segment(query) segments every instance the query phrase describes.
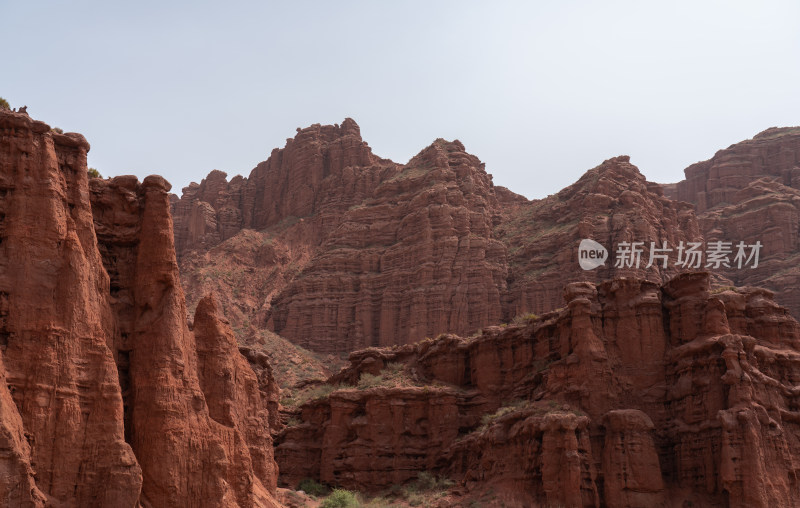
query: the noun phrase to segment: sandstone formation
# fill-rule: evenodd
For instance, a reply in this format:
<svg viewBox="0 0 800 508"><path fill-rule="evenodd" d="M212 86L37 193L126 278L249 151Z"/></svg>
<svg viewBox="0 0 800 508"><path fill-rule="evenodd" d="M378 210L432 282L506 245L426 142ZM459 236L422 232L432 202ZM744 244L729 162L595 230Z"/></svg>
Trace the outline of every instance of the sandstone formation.
<svg viewBox="0 0 800 508"><path fill-rule="evenodd" d="M0 261L0 288L2 304L2 345L6 382L14 403L3 403L3 420L13 423L9 435L11 454L16 467L4 466L20 476L28 469L27 478L19 476L13 480L18 487L7 491L8 496L20 496L19 487L25 488L23 504L41 505L40 490L49 502L73 506L135 506L142 483L142 471L124 434L123 403L115 362L114 319L108 297L108 276L103 267L94 232L86 169L87 141L78 134L60 134L24 115L0 111L0 181L2 205L2 237ZM13 504L14 498L6 497L5 504Z"/></svg>
<svg viewBox="0 0 800 508"><path fill-rule="evenodd" d="M706 240L731 242L734 246L740 242L750 245L758 241L763 245L758 268L743 270L734 265L720 268L719 273L736 285L759 285L775 291L779 302L788 307L795 317L800 317L800 128L771 128L747 140L719 151L709 160L692 165L685 170L686 178L675 186L674 197L694 204L697 210L701 231Z"/></svg>
<svg viewBox="0 0 800 508"><path fill-rule="evenodd" d="M675 250L681 242L747 242L762 241L762 258L758 268L713 268L715 285L761 285L776 291L778 300L800 317L800 271L797 267L800 223L800 166L797 149L800 133L797 128L771 129L686 169L687 180L664 186L647 181L626 156L615 157L588 171L578 182L547 198L531 201L504 188L494 186L482 163L457 142L438 140L402 166L373 155L350 118L340 126L312 126L302 130L243 179L215 171L173 200L177 242L186 292L192 305L206 292L216 292L241 341L248 342L264 327L302 346L323 353L343 353L360 347L402 344L444 332L466 333L529 313L543 314L560 306L562 285L582 279L597 282L620 276L643 277L660 284L679 272ZM579 241L589 237L610 249L611 258L592 272L577 267ZM623 242L644 242L639 267L616 266L616 250ZM673 249L666 268L657 257L648 268L652 246Z"/></svg>
<svg viewBox="0 0 800 508"><path fill-rule="evenodd" d="M245 179L237 176L228 183L223 172L212 172L203 182L186 187L181 198L173 201L181 268L190 302L210 290L221 295L221 304L241 336L253 335L249 328L266 327L302 346L324 353L339 353L366 346L403 343L447 331L465 333L503 318L507 271L504 247L491 233L501 217L491 178L477 158L466 153L461 143L438 140L403 166L375 157L361 139L358 126L347 118L340 127L315 125L301 131L281 150L276 150ZM514 194L504 189L504 197L514 200Z"/></svg>
<svg viewBox="0 0 800 508"><path fill-rule="evenodd" d="M269 323L275 331L309 348L320 351L347 351L369 346L385 346L410 342L446 331L465 333L502 319L502 296L505 291L506 267L504 245L492 237L492 227L500 217L490 178L477 158L466 153L461 143L438 140L415 157L400 172L379 184L371 198L344 213L338 226L329 235L304 270L287 285L274 300Z"/></svg>
<svg viewBox="0 0 800 508"><path fill-rule="evenodd" d="M495 187L483 164L459 142L436 141L403 166L375 157L361 139L355 122L348 119L340 126L313 126L302 130L281 150L276 150L245 179L237 176L228 182L224 173L215 170L199 184L191 184L172 205L184 285L191 305L208 292L216 293L241 342L249 342L265 327L301 346L322 353L341 353L364 347L403 344L445 332L464 334L528 313L542 313L559 307L563 284L578 280L600 281L614 276L639 276L660 283L680 271L673 265L664 266L656 259L648 268L651 245L674 248L682 241L703 241L692 206L666 198L660 185L648 182L625 155L609 160L590 170L575 184L548 198L532 202L502 187ZM588 273L577 268L578 245L582 238L595 239L613 252L605 265ZM614 250L621 242L645 242L639 267L614 267Z"/></svg>
<svg viewBox="0 0 800 508"><path fill-rule="evenodd" d="M269 444L268 394L259 389L259 382L212 303L202 305L195 320L201 324L197 337L189 330L175 253L167 183L160 177L149 177L140 184L135 177L88 180L86 160L89 145L80 134L57 134L45 124L16 113L0 111L0 250L0 348L5 381L0 388L1 469L0 492L5 506L273 506L277 472Z"/></svg>
<svg viewBox="0 0 800 508"><path fill-rule="evenodd" d="M660 284L679 272L673 255L665 268L659 258L654 258L652 266L648 267L652 241L657 248L676 248L680 242L703 241L691 206L665 198L659 185L647 181L626 155L608 160L588 171L574 184L545 199L508 206L503 222L495 229L498 238L509 248L509 284L507 317L531 312L539 314L555 309L562 304L562 288L566 283L585 280L597 282L621 276L646 278ZM609 250L609 261L592 271L581 270L578 265L578 246L582 239L593 239ZM624 242L644 242L639 265L616 267L615 249Z"/></svg>
<svg viewBox="0 0 800 508"><path fill-rule="evenodd" d="M173 199L172 209L175 220L175 235L184 283L190 305L194 305L202 295L212 292L219 296L220 303L241 341L249 345L280 340L273 337L264 337L259 331L269 323L273 298L306 267L329 232L336 228L345 212L370 196L381 180L400 171L393 162L375 157L366 143L361 140L359 127L352 119L347 119L339 126L322 126L318 124L298 131L296 138L287 140L286 148L274 150L268 160L258 165L246 179L238 176L228 182L224 173L216 170L200 183L184 188L181 199ZM291 354L313 367L299 377L322 373L325 366L301 349ZM292 377L291 367L284 371Z"/></svg>
<svg viewBox="0 0 800 508"><path fill-rule="evenodd" d="M288 139L285 148L273 150L268 160L255 167L247 179L238 176L227 182L225 172L213 171L199 184L193 184L183 189L183 196L173 203L176 244L179 257L192 248L208 248L231 237L243 228L261 230L285 220L321 215L319 226L328 228L336 225L323 220L331 215L336 222L336 215L359 203L368 196L381 180L381 175L395 166L392 162L378 158L361 138L359 126L349 117L341 125L323 126L316 124L304 129L299 129L294 139Z"/></svg>
<svg viewBox="0 0 800 508"><path fill-rule="evenodd" d="M744 288L711 291L709 273L683 273L661 285L642 279L624 278L598 283L572 283L564 291L566 307L518 325L487 328L482 335L467 339L448 335L401 347L368 349L350 354L351 365L328 382L344 386L327 397L305 403L298 412L299 423L286 428L276 442L276 458L282 470L281 481L290 485L306 477L354 488L377 490L415 476L422 470L449 476L464 489L465 497L490 489L503 493L510 506L658 507L705 506L755 507L792 506L800 493L797 458L800 447L795 384L800 372L800 326L764 289ZM384 375L399 365L422 386L346 388L364 381L366 375Z"/></svg>
<svg viewBox="0 0 800 508"><path fill-rule="evenodd" d="M289 387L303 380L316 378L325 379L332 373L329 368L342 363L338 358L325 357L303 349L271 331L263 328L272 295L298 273L297 266L309 259L311 249L297 244L292 249L292 239L284 237L304 227L298 222L295 227L284 230L279 226L263 231L245 229L233 237L206 251L193 251L186 254L180 262L183 271L181 278L187 295L187 306L191 315L202 297L210 293L214 295L242 347L263 356L274 370L277 381L282 387Z"/></svg>

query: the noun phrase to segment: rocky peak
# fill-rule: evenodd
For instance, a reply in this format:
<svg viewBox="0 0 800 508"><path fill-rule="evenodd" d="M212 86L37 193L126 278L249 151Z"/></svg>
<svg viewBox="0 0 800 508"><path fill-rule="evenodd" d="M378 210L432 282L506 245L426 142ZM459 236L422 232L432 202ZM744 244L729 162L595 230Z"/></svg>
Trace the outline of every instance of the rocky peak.
<svg viewBox="0 0 800 508"><path fill-rule="evenodd" d="M755 179L766 176L774 177L786 185L800 189L800 127L777 128L773 127L762 132L752 138L730 146L726 149L718 151L711 159L691 165L684 170L686 178L677 184L678 199L694 203L700 214L718 205L732 203L736 191L746 186Z"/></svg>
<svg viewBox="0 0 800 508"><path fill-rule="evenodd" d="M589 170L575 183L561 190L557 195L563 200L572 199L577 196L600 195L618 197L623 191L628 190L639 193L648 191L646 179L640 172L636 166L630 163L630 156L622 155L604 161L598 166Z"/></svg>
<svg viewBox="0 0 800 508"><path fill-rule="evenodd" d="M675 247L682 241L702 240L693 210L689 204L676 202L665 197L660 186L648 181L625 155L609 159L587 172L576 182L554 195L526 204L522 203L508 209L495 233L509 247L510 261L509 289L513 295L505 316L510 317L528 312L543 313L561 305L561 289L564 284L581 279L594 281L623 276L645 277L659 284L676 273L675 266L664 268L658 263L646 269L651 241L660 247L666 242L669 247ZM582 239L592 239L609 249L609 261L592 271L583 271L578 266L578 245ZM639 267L614 267L613 250L622 242L644 242L645 249Z"/></svg>
<svg viewBox="0 0 800 508"><path fill-rule="evenodd" d="M237 349L231 335L210 341L199 363L194 333L187 328L185 304L175 256L167 180L153 175L140 182L133 176L89 180L85 156L90 146L81 135L54 133L46 124L17 113L0 111L0 332L0 429L5 437L0 462L0 503L4 506L274 506L276 471L270 447L248 446L258 441L269 442L268 423L253 429L250 416L268 412L269 405L256 391L260 385L243 357L229 357ZM199 379L211 376L203 365L236 365L235 380L220 394ZM211 407L230 407L244 417L221 427L208 412ZM249 398L247 410L241 401Z"/></svg>
<svg viewBox="0 0 800 508"><path fill-rule="evenodd" d="M175 220L176 241L179 257L191 249L206 250L231 237L243 228L262 229L275 225L286 219L307 217L321 213L340 212L361 201L380 181L379 173L391 163L373 155L369 146L362 140L359 127L353 119L346 118L341 125L327 125L315 124L305 128L298 128L295 137L288 139L284 148L273 150L269 158L255 167L247 178L236 176L228 183L226 173L214 169L200 184L193 183L184 188L181 198L173 202L172 209Z"/></svg>
<svg viewBox="0 0 800 508"><path fill-rule="evenodd" d="M403 166L388 168L372 195L342 213L338 227L332 229L305 269L274 298L268 321L276 332L304 346L318 351L341 352L367 346L409 342L425 336L456 330L463 333L500 319L505 272L505 252L502 244L493 238L492 228L499 219L499 209L491 180L479 159L465 151L463 143L438 139ZM357 319L348 319L341 316L362 316ZM419 291L423 287L435 289Z"/></svg>
<svg viewBox="0 0 800 508"><path fill-rule="evenodd" d="M772 139L777 137L789 135L794 136L800 135L800 127L771 127L759 133L753 137L753 140Z"/></svg>
<svg viewBox="0 0 800 508"><path fill-rule="evenodd" d="M758 267L743 269L736 267L720 267L717 274L738 285L764 286L775 291L777 300L788 307L795 316L800 316L800 215L800 127L775 128L771 127L749 139L719 151L709 160L694 164L685 169L686 179L677 184L677 198L692 203L696 208L701 231L706 240L729 242L734 245L740 242L750 245L760 242L763 247L760 253Z"/></svg>

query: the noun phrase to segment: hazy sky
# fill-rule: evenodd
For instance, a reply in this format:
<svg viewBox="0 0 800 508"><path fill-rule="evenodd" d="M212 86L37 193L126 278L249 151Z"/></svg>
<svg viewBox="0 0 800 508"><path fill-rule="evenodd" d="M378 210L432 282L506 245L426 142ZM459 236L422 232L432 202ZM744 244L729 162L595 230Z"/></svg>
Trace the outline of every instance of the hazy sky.
<svg viewBox="0 0 800 508"><path fill-rule="evenodd" d="M458 139L485 163L495 182L533 199L555 192L607 158L626 153L649 179L668 183L683 178L682 168L771 126L800 125L800 4L797 0L745 2L722 1L652 2L647 1L523 2L412 1L314 2L61 2L0 0L1 94L14 106L28 105L29 114L54 126L85 134L92 146L88 162L106 175L160 173L169 179L175 191L215 169L246 175L299 128L315 123L339 123L348 115L360 123L362 135L377 154L403 163L437 138Z"/></svg>

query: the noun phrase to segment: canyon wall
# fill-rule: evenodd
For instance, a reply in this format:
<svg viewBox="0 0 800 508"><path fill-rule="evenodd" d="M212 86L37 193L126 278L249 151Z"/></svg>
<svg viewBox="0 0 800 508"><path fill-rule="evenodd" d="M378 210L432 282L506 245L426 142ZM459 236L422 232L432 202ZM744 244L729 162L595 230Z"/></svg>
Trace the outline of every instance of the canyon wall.
<svg viewBox="0 0 800 508"><path fill-rule="evenodd" d="M220 295L221 304L237 329L268 328L295 343L320 352L340 353L363 347L407 343L444 332L467 333L529 313L542 314L560 306L562 285L581 280L596 282L622 276L643 277L659 285L678 273L676 248L683 242L731 242L735 256L738 242L763 244L759 266L712 268L715 285L760 285L776 291L778 301L800 317L800 194L799 129L771 129L686 169L686 180L669 186L648 182L626 156L615 157L586 172L576 183L544 199L530 201L504 188L494 186L482 163L458 142L438 140L402 166L374 156L360 136L360 128L349 118L339 126L312 126L302 130L243 179L215 171L173 199L177 241L186 291L192 304L210 290ZM612 251L606 264L590 272L578 268L578 245L583 238L593 239ZM639 266L615 266L615 251L623 242L644 242ZM667 267L656 257L650 265L651 245L673 249Z"/></svg>
<svg viewBox="0 0 800 508"><path fill-rule="evenodd" d="M140 184L135 177L88 180L86 158L89 145L79 133L60 134L22 113L0 111L0 352L5 381L0 388L0 424L3 430L0 491L4 504L12 506L273 506L277 471L271 452L266 398L258 388L256 377L213 305L202 306L194 320L203 323L196 336L188 327L175 252L167 182L160 177L149 177ZM219 377L233 380L222 394L216 388Z"/></svg>
<svg viewBox="0 0 800 508"><path fill-rule="evenodd" d="M192 184L172 203L183 281L191 303L210 290L219 295L222 307L242 336L254 335L249 328L267 328L306 348L325 353L340 353L364 347L408 343L444 332L464 334L528 313L543 313L559 306L563 284L578 280L598 281L617 276L642 276L660 284L679 271L673 266L647 265L651 240L659 247L702 239L692 206L665 198L661 186L648 182L626 156L614 158L587 172L579 182L544 200L531 201L493 183L482 162L457 141L437 140L402 166L374 156L362 140L356 123L348 119L340 126L314 126L299 130L297 136L253 170L248 178L236 176L228 182L224 173L215 170L199 184ZM643 241L647 243L640 267L615 267L612 260L591 273L577 267L577 247L582 238L592 238L612 249L620 242ZM301 174L303 185L294 180Z"/></svg>
<svg viewBox="0 0 800 508"><path fill-rule="evenodd" d="M467 339L451 335L391 349L372 348L351 354L351 365L328 382L341 387L329 396L305 403L295 415L299 422L286 428L275 443L283 481L290 485L306 477L358 489L377 490L414 478L422 471L447 475L469 494L494 489L516 505L612 506L716 506L749 507L790 506L797 497L800 442L794 384L800 372L800 327L766 290L745 288L711 292L709 273L685 273L662 285L634 278L568 285L564 292L566 307L520 325L487 328L481 336ZM405 386L364 386L365 375L386 376L401 366L411 379Z"/></svg>
<svg viewBox="0 0 800 508"><path fill-rule="evenodd" d="M696 207L701 231L707 241L730 242L735 255L737 243L743 242L747 245L762 244L757 268L743 270L733 263L728 267L722 266L717 272L737 285L758 285L775 291L778 301L789 308L795 317L800 317L800 128L770 128L752 138L719 151L710 159L685 168L686 179L678 183L674 192L675 198L692 203Z"/></svg>
<svg viewBox="0 0 800 508"><path fill-rule="evenodd" d="M382 182L369 199L344 213L338 226L331 231L305 269L273 299L269 325L277 332L309 348L319 351L346 351L365 347L407 343L445 331L468 333L483 325L501 320L506 275L505 246L492 236L492 227L501 218L490 178L477 158L466 153L459 142L448 143L442 140L436 142L410 161L401 172Z"/></svg>
<svg viewBox="0 0 800 508"><path fill-rule="evenodd" d="M509 277L507 318L531 312L540 314L562 306L562 290L565 284L577 281L598 282L616 277L641 277L661 284L681 271L675 266L675 255L665 264L656 257L650 265L651 241L658 248L676 248L680 242L703 241L692 206L665 198L660 185L647 181L627 156L619 156L608 160L588 171L574 184L544 199L507 205L504 219L494 231L497 236L509 249ZM591 271L583 271L578 265L578 247L582 239L593 239L609 250L609 258L605 264ZM615 249L624 242L644 242L643 251L638 264L615 266Z"/></svg>
<svg viewBox="0 0 800 508"><path fill-rule="evenodd" d="M248 178L236 177L228 182L224 173L215 171L200 183L191 185L172 203L181 268L190 303L209 290L219 294L222 306L236 328L266 327L302 346L324 353L337 353L367 346L409 342L448 330L464 333L502 319L507 272L504 247L491 233L501 214L490 177L478 159L466 153L461 143L438 140L403 166L373 156L352 119L346 119L341 126L314 126L298 130L297 136L252 171ZM235 228L224 217L238 217Z"/></svg>

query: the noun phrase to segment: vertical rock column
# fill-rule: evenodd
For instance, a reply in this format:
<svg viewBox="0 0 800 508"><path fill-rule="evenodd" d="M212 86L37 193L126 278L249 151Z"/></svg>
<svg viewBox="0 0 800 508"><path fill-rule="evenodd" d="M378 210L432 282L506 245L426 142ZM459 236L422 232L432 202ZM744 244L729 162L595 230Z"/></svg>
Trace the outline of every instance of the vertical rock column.
<svg viewBox="0 0 800 508"><path fill-rule="evenodd" d="M198 316L198 345L187 325L185 301L178 274L168 196L169 185L162 177L150 176L140 184L130 177L118 177L109 181L94 181L92 190L97 228L105 263L112 279L113 307L119 323L117 343L121 368L126 377L127 435L143 471L142 502L155 506L220 507L273 506L277 469L272 458L268 411L255 375L237 349L233 338L212 301L200 306Z"/></svg>
<svg viewBox="0 0 800 508"><path fill-rule="evenodd" d="M37 486L54 503L64 506L134 506L140 494L141 472L129 445L124 441L122 401L114 359L110 349L112 317L107 298L109 280L101 264L93 229L86 166L87 141L78 134L57 135L44 123L31 120L27 115L4 113L0 116L0 295L2 301L0 343L4 356L8 384L16 408L3 402L3 418L14 422L17 407L28 443Z"/></svg>

